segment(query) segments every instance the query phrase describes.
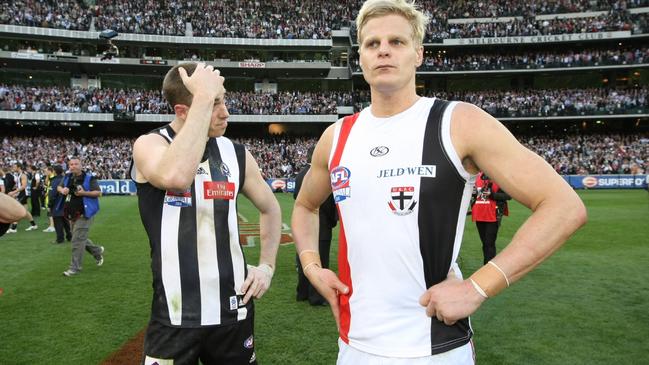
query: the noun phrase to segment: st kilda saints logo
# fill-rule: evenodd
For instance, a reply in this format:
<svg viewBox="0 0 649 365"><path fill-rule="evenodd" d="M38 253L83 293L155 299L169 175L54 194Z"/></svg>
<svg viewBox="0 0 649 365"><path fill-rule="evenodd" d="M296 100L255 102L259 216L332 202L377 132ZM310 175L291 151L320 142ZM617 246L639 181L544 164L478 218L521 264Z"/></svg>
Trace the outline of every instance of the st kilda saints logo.
<svg viewBox="0 0 649 365"><path fill-rule="evenodd" d="M374 147L370 152L370 155L374 157L381 157L387 155L389 152L389 148L386 146L376 146L378 147Z"/></svg>
<svg viewBox="0 0 649 365"><path fill-rule="evenodd" d="M391 199L388 203L391 210L395 215L402 216L408 215L412 213L417 203L414 199L415 193L415 188L412 186L406 186L404 187L392 187L390 195Z"/></svg>

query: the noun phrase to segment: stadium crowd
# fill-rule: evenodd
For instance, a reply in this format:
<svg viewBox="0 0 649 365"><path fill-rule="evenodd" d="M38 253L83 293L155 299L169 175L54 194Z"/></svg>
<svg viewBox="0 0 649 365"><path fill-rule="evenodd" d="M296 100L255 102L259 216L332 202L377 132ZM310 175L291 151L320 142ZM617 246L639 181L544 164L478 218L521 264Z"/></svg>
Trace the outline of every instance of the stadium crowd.
<svg viewBox="0 0 649 365"><path fill-rule="evenodd" d="M94 137L89 139L75 139L59 137L35 136L5 137L1 139L0 164L9 172L11 165L17 162L36 166L43 169L48 165L58 164L63 166L65 171L67 161L74 156L82 157L84 166L102 179L125 179L129 170L133 139L125 138Z"/></svg>
<svg viewBox="0 0 649 365"><path fill-rule="evenodd" d="M618 10L649 6L649 0L572 0L538 1L527 2L507 0L483 0L478 2L468 1L451 1L446 9L448 18L454 19L461 18L486 18L520 16L532 16L546 14L577 13L582 12L602 11L611 9Z"/></svg>
<svg viewBox="0 0 649 365"><path fill-rule="evenodd" d="M539 136L518 137L520 141L533 151L543 157L561 174L638 174L649 173L649 135L594 134L593 135ZM42 168L50 164L64 164L72 156L81 156L88 169L102 179L129 179L128 175L133 139L96 137L84 140L42 136L32 137L14 137L5 137L1 140L0 165L8 171L13 163L18 162L32 164ZM263 178L293 178L307 162L307 150L317 142L317 138L284 136L271 136L263 138L243 138L234 140L245 145L257 159Z"/></svg>
<svg viewBox="0 0 649 365"><path fill-rule="evenodd" d="M123 89L87 89L51 86L47 87L41 87L0 84L0 110L78 113L82 112L93 113L110 113L120 111L133 111L137 113L168 114L170 110L168 104L162 97L160 91Z"/></svg>
<svg viewBox="0 0 649 365"><path fill-rule="evenodd" d="M509 22L485 23L461 23L444 25L438 22L438 27L429 28L427 35L429 41L436 43L449 38L480 38L551 35L583 33L593 33L619 31L631 31L634 35L649 32L649 25L646 14L633 14L623 11L614 11L607 14L589 18L571 18L563 19L539 20L532 18L516 19Z"/></svg>
<svg viewBox="0 0 649 365"><path fill-rule="evenodd" d="M649 62L649 48L643 47L632 49L619 50L609 49L590 49L579 51L526 53L522 52L510 52L506 51L497 53L473 53L464 55L452 56L442 52L435 55L425 57L422 65L418 71L469 71L492 70L565 68L580 67L590 67L610 65L620 65L643 64ZM350 62L355 72L361 72L357 53Z"/></svg>
<svg viewBox="0 0 649 365"><path fill-rule="evenodd" d="M628 89L613 89L592 88L588 89L558 89L552 90L538 89L501 91L495 90L456 92L440 92L427 90L425 96L436 97L447 100L465 101L479 106L494 117L534 117L620 114L646 112L648 100L648 88ZM369 92L356 92L355 97L355 110L358 111L369 104Z"/></svg>
<svg viewBox="0 0 649 365"><path fill-rule="evenodd" d="M542 136L531 137L526 139L521 138L521 142L527 147L542 157L560 174L642 174L649 173L649 137L634 135L600 134L600 135L567 136L559 138L553 138Z"/></svg>
<svg viewBox="0 0 649 365"><path fill-rule="evenodd" d="M17 162L37 166L42 169L49 165L57 164L62 165L65 170L67 160L73 156L81 156L85 166L97 176L102 179L129 179L130 160L132 151L133 138L117 138L95 137L88 139L71 139L59 137L35 136L29 137L21 136L5 137L1 140L0 164L6 171L10 171L13 164ZM307 150L318 141L314 138L282 137L267 137L263 139L247 138L234 140L245 145L256 158L264 178L287 177L294 177L307 162Z"/></svg>
<svg viewBox="0 0 649 365"><path fill-rule="evenodd" d="M330 39L332 30L351 26L362 1L358 0L344 2L305 0L298 3L275 0L262 2L252 1L226 1L216 2L205 0L183 2L167 0L159 1L133 2L126 0L100 0L90 7L80 0L51 1L12 1L2 0L0 23L79 30L90 30L93 23L95 30L113 29L119 32L183 36L189 34L200 37L311 39ZM628 9L647 5L647 0L615 1L581 1L521 2L510 0L492 0L480 2L458 1L426 1L421 4L424 10L432 19L426 33L426 42L437 42L449 38L466 38L541 35L628 30L634 33L646 33L649 29L646 14L631 14ZM535 15L591 11L595 10L606 11L605 15L578 18L537 20ZM507 22L483 22L460 23L449 21L456 18L489 17L517 16L515 20Z"/></svg>
<svg viewBox="0 0 649 365"><path fill-rule="evenodd" d="M443 99L466 101L477 105L496 117L529 117L635 113L647 107L647 88L631 89L592 89L523 90L466 92L439 92L428 90L427 96L436 96ZM169 114L171 110L159 91L144 90L88 89L49 87L29 87L14 85L0 85L0 110L78 113L77 112L97 113L128 112L151 114ZM369 102L369 94L365 92L292 92L264 93L231 91L226 94L226 103L230 114L257 115L312 115L337 114L337 106L354 106L357 111Z"/></svg>
<svg viewBox="0 0 649 365"><path fill-rule="evenodd" d="M12 0L0 0L0 23L4 24L75 30L85 31L89 30L93 15L92 11L82 1L76 0L47 0L43 1L23 0L14 1Z"/></svg>
<svg viewBox="0 0 649 365"><path fill-rule="evenodd" d="M309 148L315 146L318 138L300 137L274 136L262 138L244 138L236 139L236 141L245 145L258 162L263 177L267 179L272 178L284 177L289 178L295 177L300 170L309 162L307 159L307 152Z"/></svg>
<svg viewBox="0 0 649 365"><path fill-rule="evenodd" d="M0 84L0 110L77 113L81 112L94 113L133 112L137 114L168 114L173 111L162 96L161 91L155 90L115 89L96 89L66 88L53 86L47 87L40 87ZM227 93L226 103L231 114L260 114L264 115L275 114L337 114L337 106L349 106L353 105L351 93L343 92L284 92L272 93L231 91Z"/></svg>
<svg viewBox="0 0 649 365"><path fill-rule="evenodd" d="M226 104L230 114L260 114L264 115L271 114L280 114L284 115L293 114L337 114L337 106L349 106L353 105L352 97L351 93L345 92L316 92L283 91L285 92L271 93L235 92L228 92L226 95Z"/></svg>

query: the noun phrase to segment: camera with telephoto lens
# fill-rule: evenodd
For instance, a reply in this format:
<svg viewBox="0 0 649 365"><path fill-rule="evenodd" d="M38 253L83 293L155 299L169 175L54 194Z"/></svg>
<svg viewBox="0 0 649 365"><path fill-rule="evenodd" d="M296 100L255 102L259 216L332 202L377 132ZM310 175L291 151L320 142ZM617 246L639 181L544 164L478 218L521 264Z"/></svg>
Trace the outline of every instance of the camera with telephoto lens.
<svg viewBox="0 0 649 365"><path fill-rule="evenodd" d="M480 178L482 178L480 179L487 182L487 183L484 187L480 187L476 188L478 196L483 200L487 200L489 195L491 192L493 183L489 180L489 178L486 174L482 174Z"/></svg>
<svg viewBox="0 0 649 365"><path fill-rule="evenodd" d="M102 53L101 61L110 60L114 57L119 56L119 50L116 45L112 43L112 39L118 36L118 32L114 30L110 29L106 29L99 33L99 38L107 40L108 44L108 49Z"/></svg>

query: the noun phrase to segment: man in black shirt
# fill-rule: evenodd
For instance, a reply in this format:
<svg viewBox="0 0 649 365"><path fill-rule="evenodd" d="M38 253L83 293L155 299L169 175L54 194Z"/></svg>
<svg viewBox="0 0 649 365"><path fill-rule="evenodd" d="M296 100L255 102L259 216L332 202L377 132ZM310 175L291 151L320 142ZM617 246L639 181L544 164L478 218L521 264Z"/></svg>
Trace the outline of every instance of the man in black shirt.
<svg viewBox="0 0 649 365"><path fill-rule="evenodd" d="M64 214L64 210L62 202L66 196L61 195L56 188L64 180L63 170L60 165L55 165L51 168L55 175L51 176L50 181L51 187L48 193L48 207L51 212L51 216L56 234L56 240L51 243L59 244L64 242L64 238L70 241L72 236L70 229L70 224Z"/></svg>
<svg viewBox="0 0 649 365"><path fill-rule="evenodd" d="M41 212L40 211L41 207L40 200L42 195L43 189L43 182L42 175L39 170L35 165L28 165L27 169L28 177L28 183L30 184L31 192L30 198L31 204L31 213L33 217L40 217Z"/></svg>
<svg viewBox="0 0 649 365"><path fill-rule="evenodd" d="M7 191L5 185L5 173L4 169L0 166L0 193L5 193L6 195Z"/></svg>
<svg viewBox="0 0 649 365"><path fill-rule="evenodd" d="M323 268L329 268L329 257L332 235L332 230L337 224L338 218L333 195L330 195L322 204L319 209L319 251ZM296 253L296 261L298 273L298 281L296 291L296 299L299 301L308 300L311 305L326 305L327 302L310 283L304 274L299 260L299 256ZM310 167L310 162L314 151L314 147L310 147L307 153L307 157L309 164L302 169L296 177L295 184L294 199L296 199L301 188L303 180Z"/></svg>
<svg viewBox="0 0 649 365"><path fill-rule="evenodd" d="M8 172L5 176L10 178L5 180L6 190L7 194L20 202L25 208L27 211L27 202L28 198L27 193L28 180L27 175L23 170L23 165L17 161L13 166L13 171L15 176ZM26 231L34 230L38 228L32 216L28 211L26 217L30 222L30 227L26 228ZM17 222L14 222L6 233L17 233ZM8 188L10 184L12 188Z"/></svg>
<svg viewBox="0 0 649 365"><path fill-rule="evenodd" d="M7 194L11 191L13 191L15 186L15 179L13 175L10 170L5 170L4 168L0 167L0 177L2 177L4 187L4 191L3 192Z"/></svg>

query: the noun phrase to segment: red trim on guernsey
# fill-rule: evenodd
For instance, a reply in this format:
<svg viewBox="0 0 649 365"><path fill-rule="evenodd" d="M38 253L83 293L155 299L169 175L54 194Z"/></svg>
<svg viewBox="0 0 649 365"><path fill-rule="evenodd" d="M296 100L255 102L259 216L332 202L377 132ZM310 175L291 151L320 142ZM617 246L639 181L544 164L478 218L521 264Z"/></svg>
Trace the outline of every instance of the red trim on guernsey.
<svg viewBox="0 0 649 365"><path fill-rule="evenodd" d="M348 334L350 329L351 317L349 302L351 296L353 292L349 263L347 259L347 244L343 221L341 217L340 222L339 249L338 254L338 272L340 280L349 287L349 292L346 294L339 294L340 332L340 337L345 343L349 344ZM339 217L340 215L340 210L338 209Z"/></svg>
<svg viewBox="0 0 649 365"><path fill-rule="evenodd" d="M355 114L350 116L345 117L343 120L335 151L331 162L329 166L330 172L333 168L338 167L347 139L352 128L356 121L359 116L359 112Z"/></svg>
<svg viewBox="0 0 649 365"><path fill-rule="evenodd" d="M348 336L351 320L351 316L349 304L349 300L353 292L350 268L347 257L347 244L344 226L344 219L337 204L340 226L338 260L338 274L341 281L349 287L349 292L344 295L339 295L340 321L340 337L345 343L349 344L349 340ZM360 113L355 114L344 118L342 124L336 147L329 169L330 172L333 168L338 167L348 136Z"/></svg>

